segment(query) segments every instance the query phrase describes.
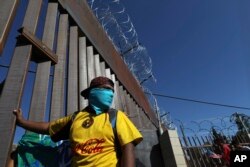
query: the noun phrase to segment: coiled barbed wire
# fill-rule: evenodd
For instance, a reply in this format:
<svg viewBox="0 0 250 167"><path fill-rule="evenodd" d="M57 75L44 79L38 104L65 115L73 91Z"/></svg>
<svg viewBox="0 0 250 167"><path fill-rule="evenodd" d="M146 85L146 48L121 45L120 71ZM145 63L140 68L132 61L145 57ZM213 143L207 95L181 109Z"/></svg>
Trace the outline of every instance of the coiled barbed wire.
<svg viewBox="0 0 250 167"><path fill-rule="evenodd" d="M194 129L197 134L202 135L206 130L206 134L208 134L212 135L212 129L214 129L219 133L226 136L235 135L239 130L238 126L237 125L237 121L231 118L235 117L235 113L230 116L218 117L210 119L206 119L198 121L193 121L189 122L192 123L192 126L187 124L184 126L183 124L181 125L186 128L190 128ZM247 117L250 117L243 114L237 114L239 115L243 115ZM178 125L178 122L176 122L174 123Z"/></svg>
<svg viewBox="0 0 250 167"><path fill-rule="evenodd" d="M120 2L120 0L88 0L87 2L94 13L110 39L114 45L115 49L119 52L129 69L133 74L141 86L146 80L153 79L153 81L156 81L153 75L152 70L152 61L150 57L147 52L147 50L144 46L139 43L138 36L134 26L128 14L126 13L125 8Z"/></svg>

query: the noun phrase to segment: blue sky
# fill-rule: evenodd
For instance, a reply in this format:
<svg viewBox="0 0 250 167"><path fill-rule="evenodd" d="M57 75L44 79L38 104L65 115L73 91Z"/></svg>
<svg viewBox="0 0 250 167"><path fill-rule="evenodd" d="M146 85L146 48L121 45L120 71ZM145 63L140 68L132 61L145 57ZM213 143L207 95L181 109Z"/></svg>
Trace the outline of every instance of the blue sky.
<svg viewBox="0 0 250 167"><path fill-rule="evenodd" d="M152 92L160 94L203 101L250 108L250 30L250 1L244 0L168 0L143 1L121 0L134 25L137 32L140 43L146 47L153 63L153 73L158 82L149 86ZM203 120L211 120L220 117L222 118L230 115L235 112L243 113L250 116L250 111L246 110L202 104L160 97L157 97L159 107L166 112L170 112L172 120L179 119L189 127L190 121L194 121L199 122Z"/></svg>

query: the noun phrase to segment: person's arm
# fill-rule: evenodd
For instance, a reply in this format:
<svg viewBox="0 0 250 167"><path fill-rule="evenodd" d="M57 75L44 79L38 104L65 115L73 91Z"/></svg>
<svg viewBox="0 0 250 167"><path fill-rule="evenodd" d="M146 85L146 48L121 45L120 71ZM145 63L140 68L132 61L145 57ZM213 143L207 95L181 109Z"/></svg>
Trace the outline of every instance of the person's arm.
<svg viewBox="0 0 250 167"><path fill-rule="evenodd" d="M49 134L49 123L47 122L38 122L27 120L26 120L23 118L21 109L16 109L12 112L16 115L16 124L21 127L22 127L27 130L37 133L42 134Z"/></svg>
<svg viewBox="0 0 250 167"><path fill-rule="evenodd" d="M135 158L134 147L133 143L129 143L123 146L122 147L122 154L121 163L121 167L135 167Z"/></svg>

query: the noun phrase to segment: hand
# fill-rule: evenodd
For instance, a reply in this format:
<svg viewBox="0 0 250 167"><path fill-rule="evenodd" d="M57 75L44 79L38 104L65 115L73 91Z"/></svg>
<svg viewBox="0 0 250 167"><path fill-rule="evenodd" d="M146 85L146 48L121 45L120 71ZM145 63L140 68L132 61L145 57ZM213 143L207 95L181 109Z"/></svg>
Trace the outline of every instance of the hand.
<svg viewBox="0 0 250 167"><path fill-rule="evenodd" d="M24 119L22 115L22 111L19 107L18 109L14 109L13 112L13 113L16 117L16 124L21 127L27 130L37 133L41 134L45 134L49 135L49 123L47 122L38 122Z"/></svg>
<svg viewBox="0 0 250 167"><path fill-rule="evenodd" d="M23 118L22 114L22 110L19 108L20 109L15 109L14 108L13 113L16 117L16 124L18 124L18 125L22 122Z"/></svg>

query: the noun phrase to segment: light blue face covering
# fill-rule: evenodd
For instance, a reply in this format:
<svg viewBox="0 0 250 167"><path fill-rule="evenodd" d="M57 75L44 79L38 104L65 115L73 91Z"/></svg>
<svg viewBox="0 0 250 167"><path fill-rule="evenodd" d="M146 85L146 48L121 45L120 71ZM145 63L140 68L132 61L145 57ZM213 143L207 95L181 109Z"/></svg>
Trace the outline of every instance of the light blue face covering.
<svg viewBox="0 0 250 167"><path fill-rule="evenodd" d="M96 115L100 114L109 109L112 103L114 94L113 90L102 88L94 88L90 90L89 95L89 99L88 97L90 107L96 112Z"/></svg>

